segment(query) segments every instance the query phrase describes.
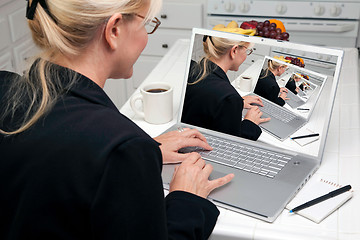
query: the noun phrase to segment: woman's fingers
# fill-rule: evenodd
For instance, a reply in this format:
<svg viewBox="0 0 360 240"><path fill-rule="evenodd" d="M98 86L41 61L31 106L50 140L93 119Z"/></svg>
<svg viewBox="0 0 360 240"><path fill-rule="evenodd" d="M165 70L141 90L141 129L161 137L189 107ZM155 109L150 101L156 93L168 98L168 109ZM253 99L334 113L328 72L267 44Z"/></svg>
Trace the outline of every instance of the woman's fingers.
<svg viewBox="0 0 360 240"><path fill-rule="evenodd" d="M211 150L213 149L208 143L196 138L188 138L184 141L181 141L179 147L180 149L186 147L194 147L192 146L200 147L206 150Z"/></svg>
<svg viewBox="0 0 360 240"><path fill-rule="evenodd" d="M190 138L197 138L207 143L207 141L205 137L197 130L195 129L185 128L183 132L181 132L182 136Z"/></svg>
<svg viewBox="0 0 360 240"><path fill-rule="evenodd" d="M262 123L267 122L271 120L271 118L260 118L260 123Z"/></svg>
<svg viewBox="0 0 360 240"><path fill-rule="evenodd" d="M215 179L211 181L209 181L209 186L210 192L217 188L218 188L228 183L234 178L234 174L229 174L225 176L217 179Z"/></svg>

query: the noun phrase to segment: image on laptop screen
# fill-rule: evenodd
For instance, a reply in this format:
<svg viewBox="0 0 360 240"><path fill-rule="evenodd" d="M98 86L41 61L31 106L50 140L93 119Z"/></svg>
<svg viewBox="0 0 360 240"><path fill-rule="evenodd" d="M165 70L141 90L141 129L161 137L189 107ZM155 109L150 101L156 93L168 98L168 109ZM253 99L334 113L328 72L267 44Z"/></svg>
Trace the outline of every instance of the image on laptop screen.
<svg viewBox="0 0 360 240"><path fill-rule="evenodd" d="M281 60L276 56L272 57L265 55L262 67L259 71L259 75L256 82L253 91L254 92L270 100L268 97L267 91L271 91L269 86L265 83L271 73L270 67L276 64L285 67L285 71L279 75L274 75L276 84L280 89L285 89L287 92L284 106L298 114L306 118L309 118L320 95L327 78L327 76L310 70ZM301 106L301 108L296 108ZM309 109L305 111L304 109Z"/></svg>
<svg viewBox="0 0 360 240"><path fill-rule="evenodd" d="M259 138L251 133L258 131L247 121L240 121L244 116L240 114L246 107L235 98L236 93L245 99L248 94L253 93L261 74L268 66L268 61L279 62L286 66L285 71L274 78L279 89L284 88L291 79L292 75L300 76L300 81L295 83L295 88L299 88L299 93L295 95L304 101L298 107L293 107L285 102L283 107L301 118L305 118L306 124L300 124L300 127L306 127L315 109L320 109L314 114L318 124L322 126L321 133L327 134L327 118L332 108L332 102L335 95L337 84L337 78L334 82L334 77L338 78L340 66L338 56L327 49L314 46L305 46L289 42L223 32L207 30L209 34L201 34L201 30L194 34L191 45L191 58L188 63L186 90L184 94L183 106L181 110L181 122L196 126L221 132L235 136L255 140L261 139L261 133ZM209 52L215 49L205 49L214 44L220 45L218 39L225 39L238 45L237 51L242 50L246 52L245 59L240 59L241 64L225 69L212 61L208 61L204 66L204 59L215 59ZM250 91L244 93L239 85L239 78L245 75L251 78L251 83ZM299 66L280 59L293 58L301 58L304 64ZM216 98L208 92L215 95L227 92L228 96L223 95L225 101L219 102L213 102ZM207 75L201 68L213 73L209 81L203 81L201 74ZM328 61L318 60L312 56L323 54L327 56ZM216 80L216 78L211 79L214 76L219 77L225 82L217 82L213 84L206 84ZM279 140L283 141L289 139L289 135L284 139ZM321 151L321 149L314 155L318 156ZM219 68L215 72L212 68ZM300 129L296 128L292 133ZM328 106L323 108L317 106ZM231 82L231 87L227 82ZM209 91L209 86L213 88ZM329 96L333 96L329 101ZM321 118L316 117L321 114ZM259 123L260 128L263 123Z"/></svg>

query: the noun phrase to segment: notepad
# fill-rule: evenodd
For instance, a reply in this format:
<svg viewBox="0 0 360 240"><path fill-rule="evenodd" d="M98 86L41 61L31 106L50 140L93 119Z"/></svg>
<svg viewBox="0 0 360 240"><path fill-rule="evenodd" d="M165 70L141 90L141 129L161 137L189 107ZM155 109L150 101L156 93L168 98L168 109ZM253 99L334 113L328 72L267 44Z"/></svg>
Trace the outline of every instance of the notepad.
<svg viewBox="0 0 360 240"><path fill-rule="evenodd" d="M319 136L315 136L313 137L309 137L297 139L292 140L294 141L301 146L305 146L306 145L314 142L318 140L319 140L320 137ZM314 134L315 132L307 128L303 128L301 129L291 136L292 137L301 136L305 135Z"/></svg>
<svg viewBox="0 0 360 240"><path fill-rule="evenodd" d="M291 214L298 214L315 222L319 223L328 216L336 210L347 201L352 197L352 190L346 192L334 197L299 211L295 213L288 213ZM285 208L290 210L304 203L326 194L343 186L323 179L312 179L312 181L307 183L294 198Z"/></svg>

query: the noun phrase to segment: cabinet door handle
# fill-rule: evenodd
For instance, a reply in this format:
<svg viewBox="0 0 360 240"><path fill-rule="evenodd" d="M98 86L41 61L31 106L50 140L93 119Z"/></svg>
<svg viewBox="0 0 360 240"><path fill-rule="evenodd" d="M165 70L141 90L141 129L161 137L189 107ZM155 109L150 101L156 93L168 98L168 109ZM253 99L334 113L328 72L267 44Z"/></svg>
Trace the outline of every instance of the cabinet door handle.
<svg viewBox="0 0 360 240"><path fill-rule="evenodd" d="M166 14L162 14L160 17L163 19L166 19L167 17L167 15Z"/></svg>
<svg viewBox="0 0 360 240"><path fill-rule="evenodd" d="M168 44L162 44L162 48L168 48Z"/></svg>

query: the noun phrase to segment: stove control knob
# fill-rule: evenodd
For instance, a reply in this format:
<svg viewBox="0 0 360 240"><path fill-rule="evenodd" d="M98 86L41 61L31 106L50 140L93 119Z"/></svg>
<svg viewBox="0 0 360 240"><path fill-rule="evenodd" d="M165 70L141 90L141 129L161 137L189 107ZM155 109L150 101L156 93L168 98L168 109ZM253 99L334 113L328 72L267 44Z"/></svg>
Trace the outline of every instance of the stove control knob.
<svg viewBox="0 0 360 240"><path fill-rule="evenodd" d="M330 12L331 16L336 17L340 15L342 10L340 6L335 5L331 7Z"/></svg>
<svg viewBox="0 0 360 240"><path fill-rule="evenodd" d="M315 15L320 16L324 14L325 10L325 8L321 5L317 5L316 7L315 5L314 11Z"/></svg>
<svg viewBox="0 0 360 240"><path fill-rule="evenodd" d="M325 61L330 61L331 60L331 56L329 55L325 55L324 58Z"/></svg>
<svg viewBox="0 0 360 240"><path fill-rule="evenodd" d="M316 55L319 60L323 59L323 55L321 54L316 54Z"/></svg>
<svg viewBox="0 0 360 240"><path fill-rule="evenodd" d="M249 3L243 2L241 2L239 6L239 10L243 13L247 13L250 9L250 7Z"/></svg>
<svg viewBox="0 0 360 240"><path fill-rule="evenodd" d="M287 6L284 4L278 4L276 7L276 12L279 14L285 14L287 10Z"/></svg>
<svg viewBox="0 0 360 240"><path fill-rule="evenodd" d="M234 3L229 1L230 2L226 2L224 6L225 11L229 12L233 12L235 8L235 4Z"/></svg>

